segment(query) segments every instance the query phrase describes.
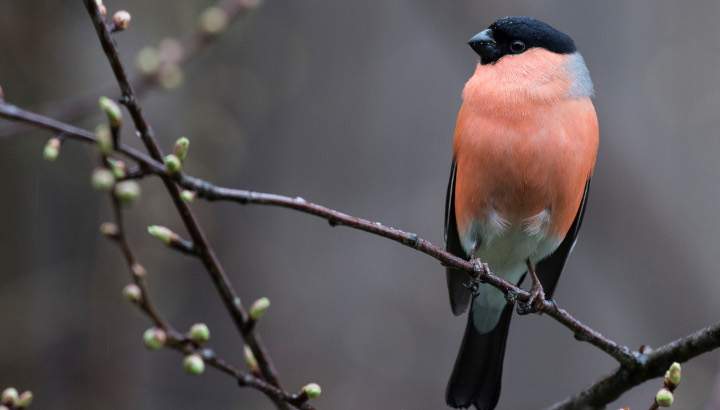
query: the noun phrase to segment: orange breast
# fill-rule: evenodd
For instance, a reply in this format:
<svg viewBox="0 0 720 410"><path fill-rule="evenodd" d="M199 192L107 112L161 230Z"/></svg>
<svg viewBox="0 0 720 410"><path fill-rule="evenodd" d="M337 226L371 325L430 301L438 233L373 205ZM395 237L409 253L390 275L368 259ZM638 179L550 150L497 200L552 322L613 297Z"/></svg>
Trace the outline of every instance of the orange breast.
<svg viewBox="0 0 720 410"><path fill-rule="evenodd" d="M589 97L575 98L565 97L571 81L559 73L541 78L519 76L526 84L522 84L519 80L503 87L497 79L498 67L480 66L464 90L464 102L459 114L454 139L453 152L457 167L455 194L455 208L458 230L462 239L474 223L482 223L495 211L512 225L517 225L545 210L551 211L547 233L562 239L567 233L579 207L587 178L592 174L598 145L598 125L594 108ZM534 59L550 67L561 66L562 61L551 61L562 56L547 52L546 61L536 55ZM518 69L516 60L512 69Z"/></svg>

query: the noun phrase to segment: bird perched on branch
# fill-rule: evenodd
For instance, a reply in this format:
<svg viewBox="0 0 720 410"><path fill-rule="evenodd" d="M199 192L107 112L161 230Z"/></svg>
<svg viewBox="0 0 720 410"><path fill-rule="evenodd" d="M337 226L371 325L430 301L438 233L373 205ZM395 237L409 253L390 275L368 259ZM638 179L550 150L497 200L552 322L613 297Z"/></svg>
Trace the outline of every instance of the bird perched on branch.
<svg viewBox="0 0 720 410"><path fill-rule="evenodd" d="M465 86L454 135L452 165L446 200L445 235L447 251L464 258L479 258L493 273L514 284L519 284L528 272L533 281L530 302L518 307L519 314L536 311L545 298L551 298L559 277L576 240L583 217L598 147L598 124L591 98L594 94L593 85L584 61L570 37L541 21L525 17L507 17L499 20L470 39L469 44L480 58L474 73ZM469 276L463 272L447 267L447 281L452 311L457 316L471 308L465 334L446 392L447 405L456 408L494 409L499 399L504 352L513 307L502 292L487 284L479 284L474 292L468 288Z"/></svg>

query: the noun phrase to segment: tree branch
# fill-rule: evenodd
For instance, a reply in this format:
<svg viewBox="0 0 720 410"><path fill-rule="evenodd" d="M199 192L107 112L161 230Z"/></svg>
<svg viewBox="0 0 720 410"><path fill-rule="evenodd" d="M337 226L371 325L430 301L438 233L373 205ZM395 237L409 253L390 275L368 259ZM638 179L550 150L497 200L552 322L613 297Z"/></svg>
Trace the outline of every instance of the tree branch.
<svg viewBox="0 0 720 410"><path fill-rule="evenodd" d="M248 316L237 293L233 288L219 260L210 245L196 217L187 203L182 200L180 190L168 174L158 174L162 179L180 216L194 243L199 257L203 263L243 339L252 350L257 360L264 378L273 385L281 388L275 368L256 334L248 328ZM83 0L90 15L104 51L113 71L123 96L121 101L127 108L133 120L135 127L151 157L155 160L161 162L163 157L162 153L146 120L137 101L133 88L129 81L121 61L118 50L95 0ZM285 403L275 400L276 404L281 409L288 408Z"/></svg>
<svg viewBox="0 0 720 410"><path fill-rule="evenodd" d="M623 367L618 368L610 374L597 380L578 393L569 397L564 400L553 405L551 409L603 408L606 404L615 400L623 393L644 382L653 378L661 377L673 362L681 363L720 347L720 321L685 337L678 339L647 354L639 355L639 365L631 369Z"/></svg>
<svg viewBox="0 0 720 410"><path fill-rule="evenodd" d="M135 303L142 312L152 320L155 325L166 333L167 339L165 346L186 355L193 353L199 353L208 365L235 378L239 385L254 388L262 392L272 400L290 403L294 401L294 396L277 387L246 372L239 370L215 355L214 350L196 346L186 337L171 326L154 307L145 279L146 271L137 261L126 238L123 219L123 213L121 203L110 193L111 206L115 221L112 232L104 232L118 244L130 269L134 284L140 289L140 297ZM303 410L316 410L310 405L306 403L299 407Z"/></svg>

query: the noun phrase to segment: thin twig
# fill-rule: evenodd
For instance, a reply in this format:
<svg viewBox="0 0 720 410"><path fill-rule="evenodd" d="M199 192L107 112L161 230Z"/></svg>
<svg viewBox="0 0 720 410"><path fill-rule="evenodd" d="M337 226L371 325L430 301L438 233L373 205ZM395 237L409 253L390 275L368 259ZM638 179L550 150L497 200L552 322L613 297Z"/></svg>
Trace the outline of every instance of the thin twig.
<svg viewBox="0 0 720 410"><path fill-rule="evenodd" d="M117 243L121 250L131 271L133 281L141 290L141 295L136 304L144 314L148 316L158 328L163 329L168 337L165 346L186 355L192 353L200 353L206 363L210 366L232 376L240 385L257 389L273 400L280 400L286 402L293 402L293 395L278 388L246 372L239 370L220 358L210 349L204 348L198 349L186 338L169 324L154 307L145 280L144 274L138 274L138 269L142 269L136 259L126 238L124 226L122 207L118 200L111 194L111 205L117 230L109 237ZM306 403L299 408L305 410L316 410Z"/></svg>
<svg viewBox="0 0 720 410"><path fill-rule="evenodd" d="M192 239L197 251L197 256L201 259L235 324L246 343L252 350L258 362L264 378L270 383L281 388L276 371L265 349L260 343L254 332L248 330L248 316L237 293L233 288L220 262L209 243L196 217L187 203L182 200L179 186L166 174L160 174L162 179L181 218ZM95 0L83 0L90 15L104 51L112 69L122 93L122 102L127 108L133 120L135 127L151 157L157 161L162 161L163 155L156 141L152 130L142 112L119 55L118 49L114 40L111 35ZM276 404L279 408L284 409L288 407L285 403L275 400Z"/></svg>
<svg viewBox="0 0 720 410"><path fill-rule="evenodd" d="M623 393L648 380L662 376L673 362L683 363L691 359L720 347L720 321L685 337L676 340L648 353L639 355L639 365L631 369L620 367L610 374L599 379L589 385L580 392L569 397L553 405L550 409L557 410L561 409L602 408L607 404L617 399Z"/></svg>

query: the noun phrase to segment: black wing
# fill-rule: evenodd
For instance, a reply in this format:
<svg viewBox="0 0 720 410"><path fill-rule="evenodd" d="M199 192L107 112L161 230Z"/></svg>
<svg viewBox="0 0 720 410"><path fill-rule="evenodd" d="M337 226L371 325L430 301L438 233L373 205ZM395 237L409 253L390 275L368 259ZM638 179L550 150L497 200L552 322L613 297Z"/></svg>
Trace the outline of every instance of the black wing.
<svg viewBox="0 0 720 410"><path fill-rule="evenodd" d="M574 247L583 218L590 187L591 178L588 178L581 203L570 229L557 249L550 255L537 263L536 272L543 287L544 292L547 299L551 299L558 280L570 253Z"/></svg>
<svg viewBox="0 0 720 410"><path fill-rule="evenodd" d="M462 258L468 258L462 247L457 229L456 222L454 204L454 196L455 180L457 164L453 161L451 169L451 173L447 191L445 210L445 232L446 250L455 255ZM450 299L451 308L454 315L460 315L467 311L471 298L471 291L465 286L468 281L469 277L465 272L447 267L446 270L447 283Z"/></svg>

